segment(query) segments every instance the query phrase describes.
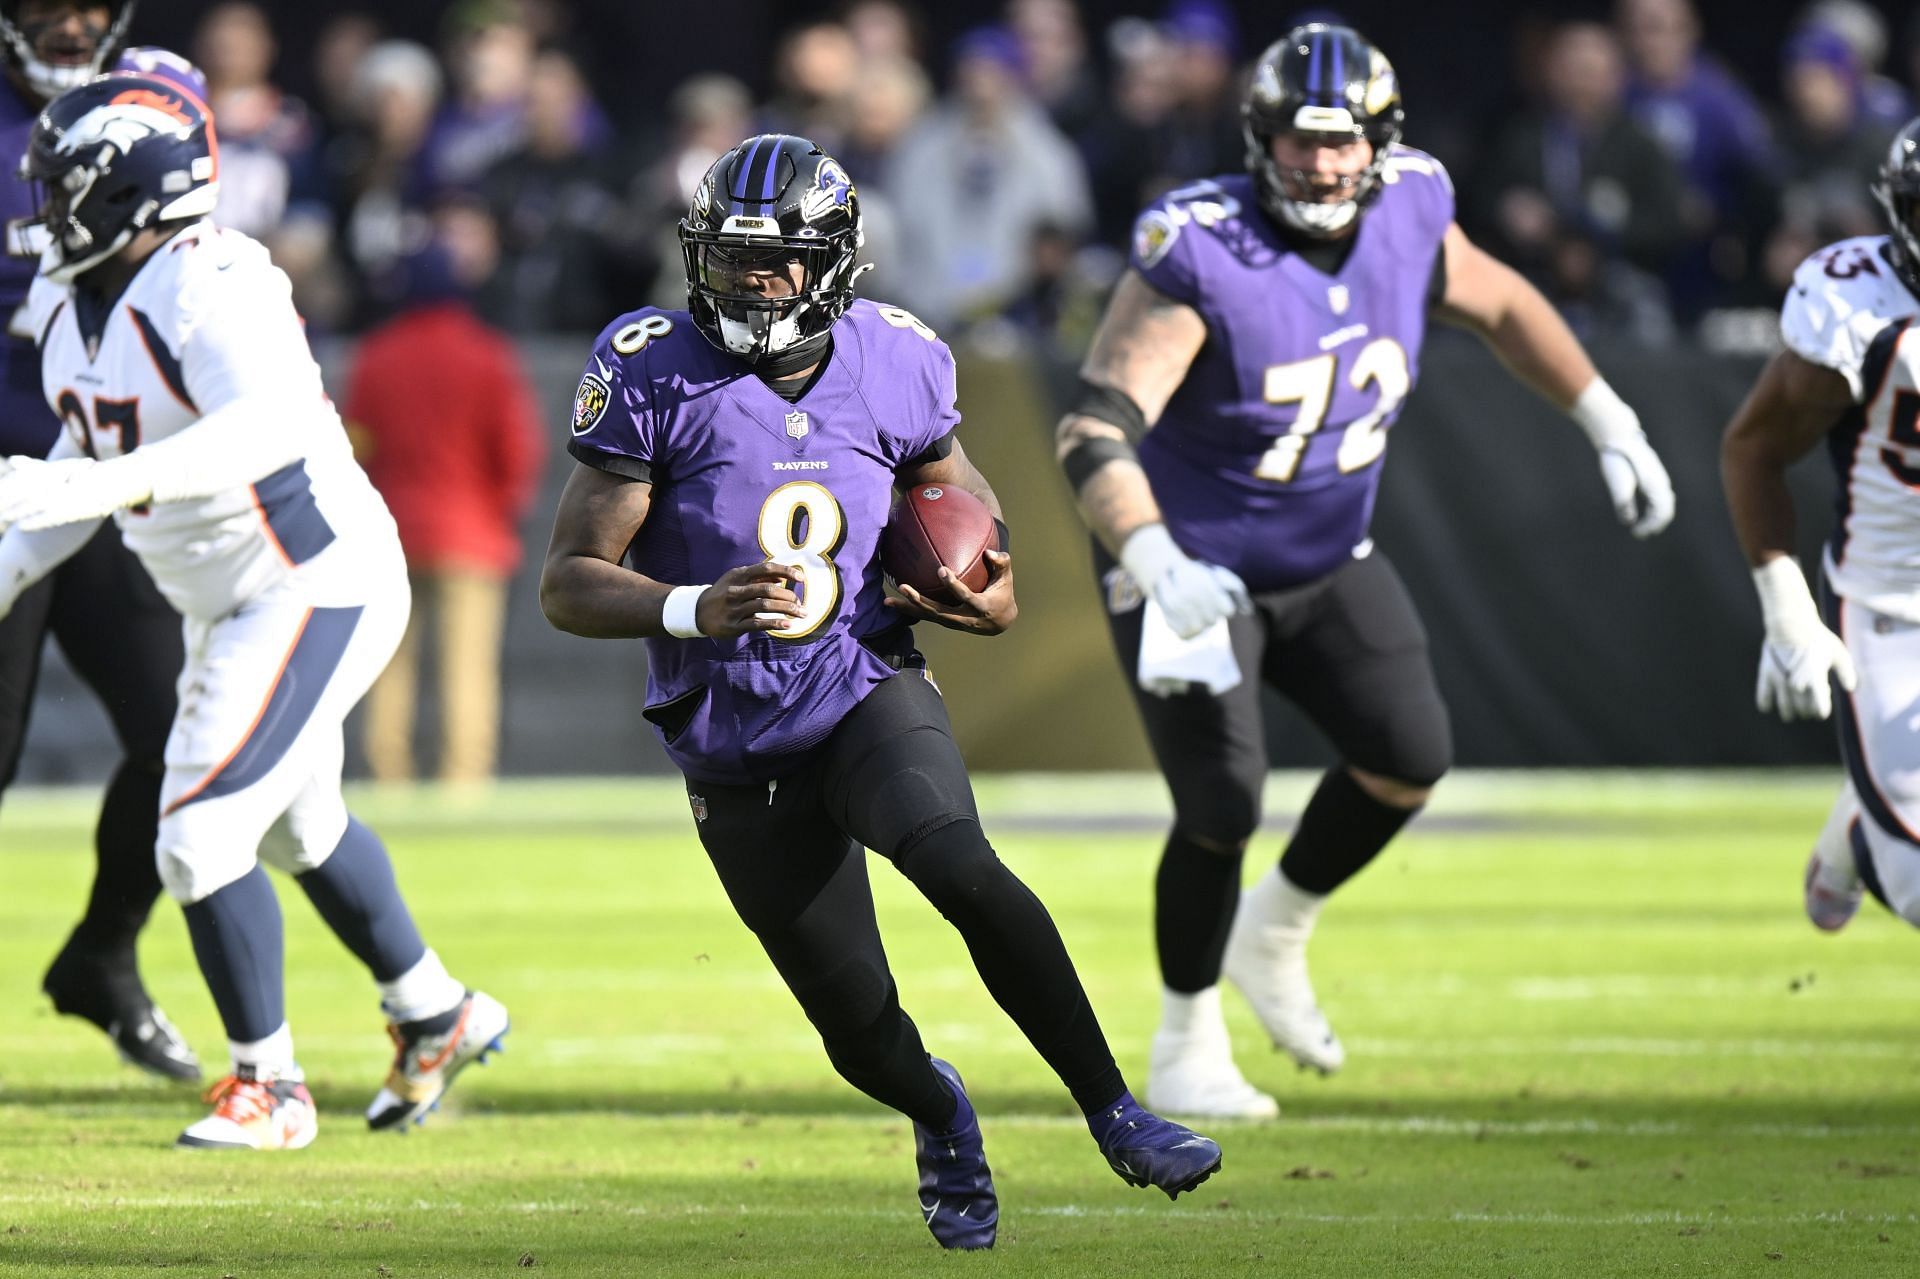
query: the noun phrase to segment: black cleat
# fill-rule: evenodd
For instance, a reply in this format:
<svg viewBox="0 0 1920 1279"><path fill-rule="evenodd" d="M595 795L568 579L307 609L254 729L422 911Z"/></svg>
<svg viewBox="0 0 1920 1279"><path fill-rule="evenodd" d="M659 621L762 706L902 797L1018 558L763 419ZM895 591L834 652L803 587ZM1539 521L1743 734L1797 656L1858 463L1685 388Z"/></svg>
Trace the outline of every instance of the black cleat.
<svg viewBox="0 0 1920 1279"><path fill-rule="evenodd" d="M171 1080L199 1082L201 1067L193 1051L146 993L133 964L132 951L106 952L84 949L69 940L43 978L43 988L58 1013L80 1017L96 1026L111 1039L122 1059L150 1073Z"/></svg>

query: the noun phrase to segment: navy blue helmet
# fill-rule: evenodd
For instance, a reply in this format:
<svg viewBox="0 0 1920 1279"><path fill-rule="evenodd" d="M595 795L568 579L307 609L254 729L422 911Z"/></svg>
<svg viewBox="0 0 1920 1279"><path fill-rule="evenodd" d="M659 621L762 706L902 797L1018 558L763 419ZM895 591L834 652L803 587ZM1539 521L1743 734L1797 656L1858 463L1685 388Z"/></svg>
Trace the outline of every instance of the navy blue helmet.
<svg viewBox="0 0 1920 1279"><path fill-rule="evenodd" d="M1262 208L1281 225L1315 237L1344 234L1368 203L1379 196L1388 150L1400 139L1404 118L1397 78L1384 53L1350 27L1312 23L1298 27L1268 48L1258 60L1242 111L1247 170L1254 177ZM1282 170L1272 157L1272 138L1289 131L1362 137L1372 145L1373 159L1363 172L1339 180L1341 198L1330 202L1321 198L1310 176L1297 169Z"/></svg>
<svg viewBox="0 0 1920 1279"><path fill-rule="evenodd" d="M1889 224L1891 252L1900 275L1911 290L1920 293L1920 117L1905 125L1894 138L1870 188L1871 193L1880 206Z"/></svg>
<svg viewBox="0 0 1920 1279"><path fill-rule="evenodd" d="M857 253L863 242L859 199L844 169L813 142L792 135L764 134L746 140L716 160L696 188L688 214L679 224L691 315L698 330L715 346L756 364L782 354L790 359L824 344L830 327L852 304Z"/></svg>
<svg viewBox="0 0 1920 1279"><path fill-rule="evenodd" d="M90 0L90 4L108 10L107 27L92 26L86 37L74 43L72 49L44 50L38 46L64 14L56 10L52 23L44 19L24 24L20 17L25 0L0 0L0 45L9 64L20 74L34 94L47 101L102 74L121 46L134 13L137 0Z"/></svg>
<svg viewBox="0 0 1920 1279"><path fill-rule="evenodd" d="M218 151L212 117L202 102L169 80L117 73L68 91L47 105L36 119L21 164L20 175L41 187L41 222L48 236L40 270L55 282L66 283L123 249L140 231L162 223L193 220L212 213L218 192Z"/></svg>

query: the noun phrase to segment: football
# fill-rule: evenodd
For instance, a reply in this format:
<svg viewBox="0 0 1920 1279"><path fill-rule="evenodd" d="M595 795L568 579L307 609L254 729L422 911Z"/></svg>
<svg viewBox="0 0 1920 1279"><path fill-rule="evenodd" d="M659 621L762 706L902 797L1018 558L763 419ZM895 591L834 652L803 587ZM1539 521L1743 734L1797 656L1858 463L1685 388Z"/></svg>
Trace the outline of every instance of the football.
<svg viewBox="0 0 1920 1279"><path fill-rule="evenodd" d="M929 599L947 603L958 602L937 571L944 563L969 590L980 590L986 586L990 570L984 552L1000 548L993 518L983 503L971 493L950 485L920 484L898 495L882 537L880 551L882 568L893 581L908 585Z"/></svg>

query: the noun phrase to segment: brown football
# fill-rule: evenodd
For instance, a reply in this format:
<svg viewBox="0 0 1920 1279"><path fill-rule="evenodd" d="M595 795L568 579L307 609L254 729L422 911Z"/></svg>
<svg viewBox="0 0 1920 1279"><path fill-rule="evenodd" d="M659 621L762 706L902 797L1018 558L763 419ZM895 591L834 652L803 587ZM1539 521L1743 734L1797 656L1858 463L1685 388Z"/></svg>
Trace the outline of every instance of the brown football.
<svg viewBox="0 0 1920 1279"><path fill-rule="evenodd" d="M951 485L919 484L898 495L879 546L882 568L895 582L910 585L927 598L951 604L957 601L937 572L944 563L969 590L978 591L986 586L990 570L984 552L999 547L993 519L985 505L971 493Z"/></svg>

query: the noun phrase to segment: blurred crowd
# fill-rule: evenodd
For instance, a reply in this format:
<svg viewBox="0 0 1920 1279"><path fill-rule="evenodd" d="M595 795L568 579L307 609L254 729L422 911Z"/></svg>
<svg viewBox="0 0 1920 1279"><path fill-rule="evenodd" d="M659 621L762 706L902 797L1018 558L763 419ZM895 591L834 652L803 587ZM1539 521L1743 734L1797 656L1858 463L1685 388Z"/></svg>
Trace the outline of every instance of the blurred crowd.
<svg viewBox="0 0 1920 1279"><path fill-rule="evenodd" d="M1225 0L1171 0L1157 14L1093 26L1078 0L1008 0L999 21L930 48L920 5L906 0L847 0L828 18L802 20L779 34L768 92L689 60L684 80L652 98L653 128L615 128L634 105L595 99L562 0L463 0L450 6L436 47L387 36L375 11L341 11L312 48L312 101L300 101L274 84L278 53L268 7L234 0L209 10L189 51L207 73L223 146L222 220L265 239L294 280L301 309L318 329L363 330L406 303L413 257L432 244L485 319L511 332L590 331L638 304L680 305L685 297L673 227L702 171L724 148L761 129L802 133L841 158L861 190L875 271L864 291L906 305L947 334L1072 352L1085 344L1142 203L1180 183L1241 167L1241 76L1262 45L1295 20L1339 18L1335 9L1277 13L1271 30L1247 31ZM1920 85L1920 19L1900 38L1867 0L1812 0L1781 35L1777 84L1745 84L1705 46L1693 0L1618 0L1610 22L1541 20L1514 34L1515 99L1477 129L1423 132L1423 103L1409 100L1408 143L1433 148L1454 172L1466 231L1528 274L1586 335L1663 343L1682 333L1731 333L1725 317L1770 311L1803 255L1831 239L1880 229L1866 186ZM1412 81L1422 53L1371 32Z"/></svg>

